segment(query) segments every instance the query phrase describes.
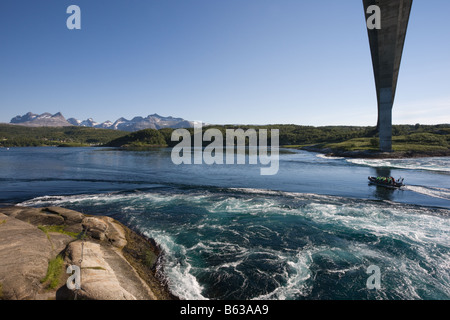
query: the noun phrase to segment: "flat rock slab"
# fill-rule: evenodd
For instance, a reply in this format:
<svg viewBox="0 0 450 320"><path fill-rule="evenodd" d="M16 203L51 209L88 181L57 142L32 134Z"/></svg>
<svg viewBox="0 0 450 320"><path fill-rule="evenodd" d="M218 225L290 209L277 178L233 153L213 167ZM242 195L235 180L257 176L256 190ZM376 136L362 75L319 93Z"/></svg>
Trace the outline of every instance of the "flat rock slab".
<svg viewBox="0 0 450 320"><path fill-rule="evenodd" d="M15 300L34 299L41 286L40 280L45 277L47 270L48 262L52 255L52 246L44 232L30 224L0 213L0 279L2 299Z"/></svg>
<svg viewBox="0 0 450 320"><path fill-rule="evenodd" d="M155 297L139 277L137 273L119 253L111 246L102 246L98 243L90 241L76 241L70 243L67 249L67 263L81 266L81 287L77 294L79 299L100 300L142 300L155 299Z"/></svg>

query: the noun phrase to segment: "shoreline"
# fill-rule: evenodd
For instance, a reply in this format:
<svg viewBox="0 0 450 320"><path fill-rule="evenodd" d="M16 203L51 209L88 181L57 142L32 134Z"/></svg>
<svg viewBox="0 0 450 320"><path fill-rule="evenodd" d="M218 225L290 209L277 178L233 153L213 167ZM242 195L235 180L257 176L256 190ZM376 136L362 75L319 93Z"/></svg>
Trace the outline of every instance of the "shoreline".
<svg viewBox="0 0 450 320"><path fill-rule="evenodd" d="M331 148L322 148L315 145L310 146L295 147L287 146L281 146L278 148L286 150L293 149L324 154L325 156L367 159L407 159L418 158L441 157L450 157L450 149L435 151L416 151L412 150L408 151L400 151L384 152L369 150L355 150L351 151ZM134 148L122 147L96 146L84 146L80 148L107 148L126 151L147 151L162 148L160 149L168 148L168 146L154 146ZM60 146L40 146L18 147L0 147L0 149L23 148L57 148ZM72 145L68 148L74 148Z"/></svg>
<svg viewBox="0 0 450 320"><path fill-rule="evenodd" d="M322 148L315 146L305 146L297 149L300 150L319 153L332 157L358 158L363 159L409 159L416 158L439 157L450 157L450 150L440 151L403 151L383 152L367 150L361 150L349 151L327 148Z"/></svg>
<svg viewBox="0 0 450 320"><path fill-rule="evenodd" d="M5 204L0 204L0 300L174 300L180 300L169 289L163 274L164 267L162 263L163 251L154 240L110 217L89 215L60 207L27 207ZM81 288L73 291L67 288L67 281L70 275L65 272L70 265L80 266Z"/></svg>
<svg viewBox="0 0 450 320"><path fill-rule="evenodd" d="M145 235L141 232L130 226L128 226L117 220L114 222L122 225L129 234L128 237L132 239L136 239L134 243L142 248L150 245L151 247L156 248L156 260L152 269L157 275L152 279L147 272L146 265L142 262L148 257L142 257L139 253L139 248L135 248L135 250L127 250L125 254L127 259L137 271L143 280L148 283L152 284L155 279L157 284L163 292L164 299L157 299L160 300L179 300L181 299L172 293L169 288L164 273L164 269L165 267L163 263L164 257L164 252L155 240Z"/></svg>

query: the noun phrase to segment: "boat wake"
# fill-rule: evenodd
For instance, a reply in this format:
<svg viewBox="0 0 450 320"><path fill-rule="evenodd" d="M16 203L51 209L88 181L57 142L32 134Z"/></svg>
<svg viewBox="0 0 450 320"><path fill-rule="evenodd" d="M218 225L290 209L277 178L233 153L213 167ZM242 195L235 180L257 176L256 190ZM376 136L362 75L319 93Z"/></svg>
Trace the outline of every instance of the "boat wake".
<svg viewBox="0 0 450 320"><path fill-rule="evenodd" d="M440 158L422 158L400 159L345 159L349 163L377 168L381 168L382 167L399 169L414 170L418 170L433 171L450 173L450 157Z"/></svg>
<svg viewBox="0 0 450 320"><path fill-rule="evenodd" d="M446 200L450 200L450 189L444 188L432 187L420 186L412 185L408 185L403 189L405 190L409 190L418 193L433 197L442 199Z"/></svg>

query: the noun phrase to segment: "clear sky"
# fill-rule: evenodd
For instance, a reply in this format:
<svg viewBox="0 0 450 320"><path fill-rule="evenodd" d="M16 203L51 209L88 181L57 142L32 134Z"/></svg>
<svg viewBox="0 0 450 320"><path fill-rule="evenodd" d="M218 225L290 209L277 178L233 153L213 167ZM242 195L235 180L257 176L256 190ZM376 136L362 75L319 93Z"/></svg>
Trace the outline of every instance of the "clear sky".
<svg viewBox="0 0 450 320"><path fill-rule="evenodd" d="M155 113L220 124L233 123L251 124L288 123L307 125L375 125L377 120L375 87L362 0L308 0L20 0L0 0L0 122L9 122L12 117L24 113L62 112L66 118L73 117L83 120L90 117L99 122L125 117L144 116ZM450 0L414 0L401 68L392 121L397 124L425 124L450 123ZM81 8L81 30L68 30L66 8L73 3Z"/></svg>

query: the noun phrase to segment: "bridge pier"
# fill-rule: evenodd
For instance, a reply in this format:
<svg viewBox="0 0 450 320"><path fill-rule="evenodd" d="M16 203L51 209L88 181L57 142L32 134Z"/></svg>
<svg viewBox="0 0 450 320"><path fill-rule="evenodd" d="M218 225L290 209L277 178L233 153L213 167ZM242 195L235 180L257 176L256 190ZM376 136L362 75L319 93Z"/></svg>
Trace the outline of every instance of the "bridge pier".
<svg viewBox="0 0 450 320"><path fill-rule="evenodd" d="M373 66L377 94L378 106L378 128L380 143L380 151L385 152L392 152L392 109L394 102L401 60L412 4L413 0L363 0L366 20L370 17L366 10L373 5L380 7L381 29L368 29L368 34Z"/></svg>
<svg viewBox="0 0 450 320"><path fill-rule="evenodd" d="M393 105L392 90L391 88L381 88L380 90L378 106L379 128L378 127L379 137L379 143L380 151L385 152L392 152L392 109Z"/></svg>

